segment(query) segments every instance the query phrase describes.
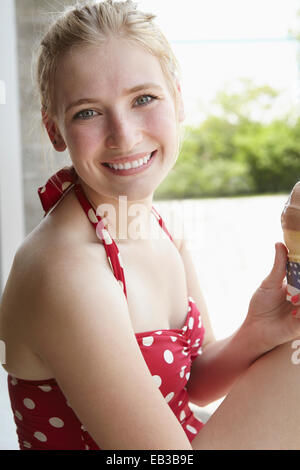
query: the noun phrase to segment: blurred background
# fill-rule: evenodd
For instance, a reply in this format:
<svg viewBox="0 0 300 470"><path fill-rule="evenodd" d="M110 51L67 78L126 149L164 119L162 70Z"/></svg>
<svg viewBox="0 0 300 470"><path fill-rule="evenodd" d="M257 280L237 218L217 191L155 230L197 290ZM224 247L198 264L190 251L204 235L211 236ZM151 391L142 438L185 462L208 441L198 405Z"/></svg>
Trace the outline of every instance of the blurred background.
<svg viewBox="0 0 300 470"><path fill-rule="evenodd" d="M170 228L176 223L176 213L184 219L184 233L192 253L217 340L230 335L243 322L252 294L272 267L275 241L282 241L280 215L288 194L300 176L300 41L299 0L184 0L139 0L138 5L143 9L157 14L157 19L171 43L181 66L182 91L185 103L186 119L182 132L182 149L175 167L155 193L155 205ZM36 191L50 175L69 162L68 154L56 154L50 146L40 122L40 107L32 78L32 54L52 15L76 1L69 0L1 0L0 13L0 289L4 288L15 251L24 238L40 221L43 215ZM17 445L6 388L6 373L0 367L0 449L15 449ZM219 401L206 407L210 413L219 405Z"/></svg>

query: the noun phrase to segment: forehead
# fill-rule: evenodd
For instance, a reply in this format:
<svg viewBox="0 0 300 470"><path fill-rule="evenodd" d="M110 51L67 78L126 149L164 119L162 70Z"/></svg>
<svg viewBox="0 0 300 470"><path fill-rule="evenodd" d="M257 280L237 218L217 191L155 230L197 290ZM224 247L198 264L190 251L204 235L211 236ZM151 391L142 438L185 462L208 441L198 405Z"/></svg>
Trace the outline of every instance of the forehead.
<svg viewBox="0 0 300 470"><path fill-rule="evenodd" d="M125 89L129 89L146 82L153 82L167 90L167 87L161 67L157 58L138 45L132 43L123 39L119 39L113 38L102 44L82 48L74 48L60 58L58 65L55 82L56 100L61 105L65 105L74 100L87 93L100 98L104 100L116 97Z"/></svg>

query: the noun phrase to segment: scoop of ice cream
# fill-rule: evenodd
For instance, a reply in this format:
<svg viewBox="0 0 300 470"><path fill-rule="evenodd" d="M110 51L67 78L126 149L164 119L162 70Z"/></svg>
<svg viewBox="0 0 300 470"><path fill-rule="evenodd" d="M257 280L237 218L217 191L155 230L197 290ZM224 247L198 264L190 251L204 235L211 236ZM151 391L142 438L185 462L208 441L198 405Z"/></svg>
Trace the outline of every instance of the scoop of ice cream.
<svg viewBox="0 0 300 470"><path fill-rule="evenodd" d="M281 215L281 224L283 229L291 230L300 231L300 181L298 181L293 188L291 192L287 202L284 207L284 209Z"/></svg>

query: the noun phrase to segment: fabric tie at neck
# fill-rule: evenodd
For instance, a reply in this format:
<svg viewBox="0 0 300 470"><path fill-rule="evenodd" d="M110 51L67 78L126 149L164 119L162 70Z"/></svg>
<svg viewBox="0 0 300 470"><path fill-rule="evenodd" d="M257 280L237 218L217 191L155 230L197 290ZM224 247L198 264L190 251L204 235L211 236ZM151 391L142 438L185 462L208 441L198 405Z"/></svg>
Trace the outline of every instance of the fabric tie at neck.
<svg viewBox="0 0 300 470"><path fill-rule="evenodd" d="M73 166L68 167L66 166L50 177L44 186L38 188L38 193L43 208L45 212L45 216L54 205L64 196L71 185L76 183L77 179L77 175L75 170Z"/></svg>

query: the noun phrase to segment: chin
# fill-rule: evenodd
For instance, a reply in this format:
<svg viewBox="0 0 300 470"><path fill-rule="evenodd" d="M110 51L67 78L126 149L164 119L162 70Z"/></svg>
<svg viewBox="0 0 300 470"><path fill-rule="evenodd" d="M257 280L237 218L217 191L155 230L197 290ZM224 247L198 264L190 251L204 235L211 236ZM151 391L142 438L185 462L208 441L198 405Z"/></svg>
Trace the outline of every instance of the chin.
<svg viewBox="0 0 300 470"><path fill-rule="evenodd" d="M152 198L155 190L153 190L149 191L146 190L142 191L131 191L126 193L128 194L123 193L122 196L127 196L128 203L129 202L141 201L147 199Z"/></svg>

